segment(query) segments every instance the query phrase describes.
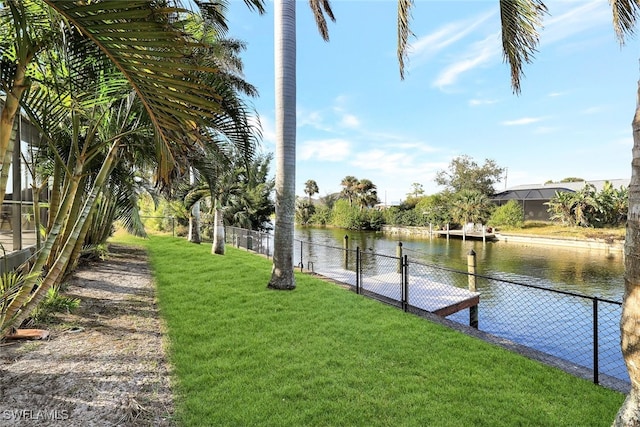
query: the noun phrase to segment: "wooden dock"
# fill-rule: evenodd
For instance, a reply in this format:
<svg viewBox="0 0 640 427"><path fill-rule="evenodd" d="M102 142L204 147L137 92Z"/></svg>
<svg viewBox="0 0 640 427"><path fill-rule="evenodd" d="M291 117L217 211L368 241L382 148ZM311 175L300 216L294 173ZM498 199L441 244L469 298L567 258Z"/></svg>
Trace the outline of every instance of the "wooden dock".
<svg viewBox="0 0 640 427"><path fill-rule="evenodd" d="M449 237L467 239L472 240L493 241L498 239L495 233L481 232L474 231L472 232L465 232L462 230L437 230L433 232L433 233L441 237Z"/></svg>
<svg viewBox="0 0 640 427"><path fill-rule="evenodd" d="M479 305L479 293L434 281L426 277L418 276L409 276L408 304L413 307L445 317L465 309ZM363 274L361 288L367 294L379 295L386 300L400 302L401 298L402 279L400 273L388 273L369 276ZM330 280L356 287L356 275L354 271L336 268L329 268L313 272Z"/></svg>

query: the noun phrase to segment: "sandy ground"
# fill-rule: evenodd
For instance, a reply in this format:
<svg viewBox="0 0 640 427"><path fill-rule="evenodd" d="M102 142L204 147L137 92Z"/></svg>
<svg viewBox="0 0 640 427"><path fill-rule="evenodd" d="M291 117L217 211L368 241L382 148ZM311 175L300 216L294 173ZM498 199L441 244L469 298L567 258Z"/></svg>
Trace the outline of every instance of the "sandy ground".
<svg viewBox="0 0 640 427"><path fill-rule="evenodd" d="M72 314L58 315L58 321L48 326L49 340L0 343L0 426L172 426L173 404L162 332L163 327L158 315L152 281L143 250L111 245L107 261L92 261L81 266L68 282L66 294L81 299L80 307Z"/></svg>

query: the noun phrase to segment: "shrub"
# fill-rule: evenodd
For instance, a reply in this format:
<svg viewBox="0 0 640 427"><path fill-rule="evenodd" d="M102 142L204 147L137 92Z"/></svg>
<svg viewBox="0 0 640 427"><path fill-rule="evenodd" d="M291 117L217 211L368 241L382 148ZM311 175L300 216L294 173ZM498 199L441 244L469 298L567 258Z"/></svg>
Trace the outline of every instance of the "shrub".
<svg viewBox="0 0 640 427"><path fill-rule="evenodd" d="M504 205L497 207L489 219L489 225L496 227L503 227L522 228L524 224L524 212L522 207L516 200L511 200Z"/></svg>

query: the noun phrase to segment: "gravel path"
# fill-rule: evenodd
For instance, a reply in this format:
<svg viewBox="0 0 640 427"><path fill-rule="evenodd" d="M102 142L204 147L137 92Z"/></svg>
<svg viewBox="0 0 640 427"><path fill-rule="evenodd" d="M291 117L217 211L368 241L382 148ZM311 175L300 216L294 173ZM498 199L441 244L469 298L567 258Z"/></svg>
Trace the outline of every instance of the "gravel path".
<svg viewBox="0 0 640 427"><path fill-rule="evenodd" d="M68 281L66 295L81 299L80 307L72 314L58 315L59 322L51 325L49 340L0 343L0 426L172 426L173 405L169 377L170 369L166 359L161 324L155 302L155 293L144 250L111 244L109 258L105 261L92 261L81 266Z"/></svg>

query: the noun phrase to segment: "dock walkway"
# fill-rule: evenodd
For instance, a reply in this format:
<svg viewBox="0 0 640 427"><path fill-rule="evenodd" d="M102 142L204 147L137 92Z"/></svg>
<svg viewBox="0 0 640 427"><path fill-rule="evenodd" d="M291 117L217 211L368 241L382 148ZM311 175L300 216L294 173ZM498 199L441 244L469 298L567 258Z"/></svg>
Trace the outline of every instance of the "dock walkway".
<svg viewBox="0 0 640 427"><path fill-rule="evenodd" d="M476 231L468 232L470 231L463 232L463 230L437 230L433 233L442 237L447 237L460 238L474 240L483 240L490 241L497 240L497 237L495 233L491 233L480 231Z"/></svg>
<svg viewBox="0 0 640 427"><path fill-rule="evenodd" d="M408 293L407 302L409 306L445 317L454 313L479 304L480 293L434 281L427 277L413 275L408 278ZM362 274L360 286L363 291L400 303L402 299L402 278L400 273L387 273L370 276ZM323 268L315 273L338 282L356 287L356 272L339 268Z"/></svg>

